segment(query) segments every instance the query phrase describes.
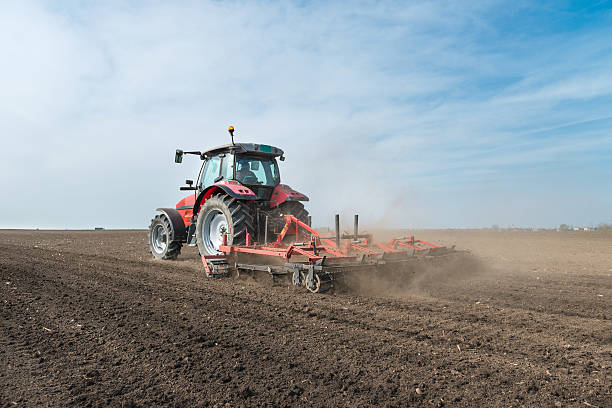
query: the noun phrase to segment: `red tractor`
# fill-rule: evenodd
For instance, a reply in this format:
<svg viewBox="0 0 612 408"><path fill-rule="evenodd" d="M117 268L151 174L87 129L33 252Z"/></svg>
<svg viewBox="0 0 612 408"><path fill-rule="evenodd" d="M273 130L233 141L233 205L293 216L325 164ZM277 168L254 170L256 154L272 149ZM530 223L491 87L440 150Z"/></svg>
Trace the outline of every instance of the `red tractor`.
<svg viewBox="0 0 612 408"><path fill-rule="evenodd" d="M218 255L225 236L226 245L245 245L248 235L264 243L284 226L284 215L291 215L305 223L309 223L309 216L301 201L309 201L306 196L281 183L277 159L284 161L283 151L273 146L249 143L233 143L234 128L230 126L229 131L233 142L204 152L176 150L175 163L181 163L185 154L197 155L203 161L196 184L191 180L186 180L186 185L179 190L194 192L178 202L175 208L158 208L159 214L154 217L149 229L149 242L151 253L157 259L176 259L184 243L193 246L197 245L201 255Z"/></svg>

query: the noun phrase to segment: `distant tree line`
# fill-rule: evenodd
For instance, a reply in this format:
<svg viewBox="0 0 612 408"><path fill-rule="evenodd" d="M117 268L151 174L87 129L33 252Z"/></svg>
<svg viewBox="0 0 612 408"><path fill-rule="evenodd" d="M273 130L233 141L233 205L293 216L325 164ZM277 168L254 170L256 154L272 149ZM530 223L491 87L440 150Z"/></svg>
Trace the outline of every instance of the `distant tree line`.
<svg viewBox="0 0 612 408"><path fill-rule="evenodd" d="M599 223L597 227L593 228L587 228L590 229L595 230L612 231L612 224L603 223ZM576 229L574 226L566 224L562 224L558 227L560 231L568 231ZM579 227L580 230L584 229L584 227Z"/></svg>
<svg viewBox="0 0 612 408"><path fill-rule="evenodd" d="M612 223L601 223L596 226L598 227L586 226L582 226L576 227L572 225L566 224L562 224L556 229L559 231L608 231L612 232ZM513 226L509 227L502 227L498 224L494 224L489 228L494 231L507 230L527 230L531 231L536 230L555 230L555 228L546 228L524 227L517 227Z"/></svg>

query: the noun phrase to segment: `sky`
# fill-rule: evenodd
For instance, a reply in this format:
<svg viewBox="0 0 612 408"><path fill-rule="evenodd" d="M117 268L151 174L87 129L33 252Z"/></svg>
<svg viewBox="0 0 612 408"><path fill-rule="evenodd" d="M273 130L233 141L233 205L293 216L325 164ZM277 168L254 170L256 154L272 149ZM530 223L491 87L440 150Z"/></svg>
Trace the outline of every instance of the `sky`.
<svg viewBox="0 0 612 408"><path fill-rule="evenodd" d="M177 189L188 179L196 179L201 161L190 155L180 165L173 162L175 149L202 150L229 142L228 125L236 127L236 141L264 143L283 148L287 160L281 163L282 182L311 197L306 205L316 226L332 225L334 213L340 213L344 224L357 212L364 226L394 228L544 227L612 223L612 1L313 1L64 1L0 1L0 228L147 228L156 208L173 206L186 194Z"/></svg>

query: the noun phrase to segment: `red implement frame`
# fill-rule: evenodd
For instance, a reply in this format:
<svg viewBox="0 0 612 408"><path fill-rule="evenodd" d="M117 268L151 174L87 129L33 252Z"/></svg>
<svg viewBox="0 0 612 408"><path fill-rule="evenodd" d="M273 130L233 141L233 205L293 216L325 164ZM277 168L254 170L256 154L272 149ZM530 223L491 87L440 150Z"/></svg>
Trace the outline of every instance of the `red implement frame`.
<svg viewBox="0 0 612 408"><path fill-rule="evenodd" d="M339 262L353 260L362 255L381 255L387 252L392 253L405 252L405 248L410 248L415 251L422 251L432 248L438 248L438 246L422 240L416 239L412 236L408 238L394 239L386 243L371 245L368 240L358 241L349 240L343 247L338 247L333 239L323 237L320 233L292 215L285 215L285 225L274 242L262 245L252 241L252 237L247 233L246 245L227 245L227 236L223 237L223 242L219 249L223 254L214 257L222 257L234 253L244 253L284 258L288 260L295 255L306 257L309 263L313 264L324 257ZM212 258L212 256L201 257L209 274L209 269L205 258ZM295 235L295 240L291 242L286 242L291 235Z"/></svg>

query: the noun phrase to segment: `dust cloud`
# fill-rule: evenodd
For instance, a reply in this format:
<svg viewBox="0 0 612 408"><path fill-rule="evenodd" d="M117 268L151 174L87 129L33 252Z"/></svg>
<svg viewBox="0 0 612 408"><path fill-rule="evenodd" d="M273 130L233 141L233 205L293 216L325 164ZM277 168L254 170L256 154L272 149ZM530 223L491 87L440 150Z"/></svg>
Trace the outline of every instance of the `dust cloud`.
<svg viewBox="0 0 612 408"><path fill-rule="evenodd" d="M474 277L488 274L492 269L485 264L481 259L467 252L458 252L437 258L418 258L402 264L374 267L368 270L355 273L345 277L345 287L348 292L368 296L404 298L409 297L436 297L435 289L441 285L448 286L461 286Z"/></svg>

